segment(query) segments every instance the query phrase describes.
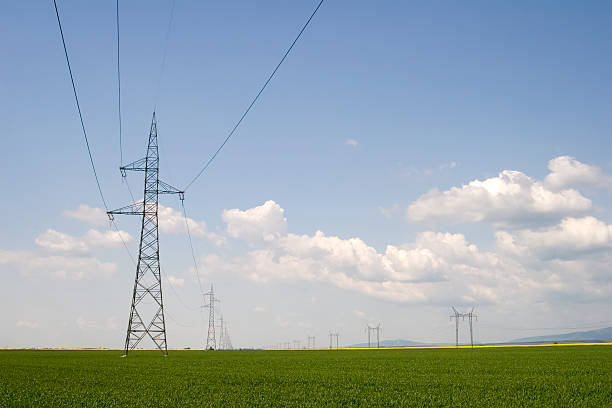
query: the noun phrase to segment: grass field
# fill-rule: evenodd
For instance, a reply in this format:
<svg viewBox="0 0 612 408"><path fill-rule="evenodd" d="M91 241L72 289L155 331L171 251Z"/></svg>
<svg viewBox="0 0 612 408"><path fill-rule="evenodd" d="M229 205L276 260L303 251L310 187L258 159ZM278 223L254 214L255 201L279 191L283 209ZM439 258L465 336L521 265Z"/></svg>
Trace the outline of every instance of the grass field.
<svg viewBox="0 0 612 408"><path fill-rule="evenodd" d="M612 407L612 346L607 346L468 349L320 351L172 351L166 359L157 352L139 350L122 359L120 351L0 351L0 407L62 406L131 407L273 406L280 407L362 406L367 407L410 406L520 407L531 406L564 407Z"/></svg>

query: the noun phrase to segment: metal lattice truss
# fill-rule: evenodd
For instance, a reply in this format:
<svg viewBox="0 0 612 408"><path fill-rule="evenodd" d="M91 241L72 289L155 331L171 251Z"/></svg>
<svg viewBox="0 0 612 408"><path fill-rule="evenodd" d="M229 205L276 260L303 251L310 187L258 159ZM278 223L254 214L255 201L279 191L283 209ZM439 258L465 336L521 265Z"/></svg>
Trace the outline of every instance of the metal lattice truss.
<svg viewBox="0 0 612 408"><path fill-rule="evenodd" d="M459 347L459 322L461 318L464 322L467 317L469 325L470 337L471 347L474 348L473 335L473 319L478 320L475 312L474 311L474 306L468 313L462 313L458 311L455 307L452 307L453 313L450 317L451 320L455 318L456 347Z"/></svg>
<svg viewBox="0 0 612 408"><path fill-rule="evenodd" d="M210 292L204 294L204 298L208 297L208 303L202 307L209 309L209 322L205 350L217 350L217 345L215 329L215 302L219 302L219 299L215 298L213 287L211 284Z"/></svg>
<svg viewBox="0 0 612 408"><path fill-rule="evenodd" d="M126 176L126 171L145 171L144 199L113 211L108 211L109 219L118 214L142 216L140 245L131 307L125 345L125 354L136 347L145 337L149 337L153 342L163 353L167 354L166 332L161 279L161 273L159 257L158 202L158 194L178 194L182 200L185 193L159 180L159 160L156 119L154 112L151 126L146 157L120 168L122 175Z"/></svg>

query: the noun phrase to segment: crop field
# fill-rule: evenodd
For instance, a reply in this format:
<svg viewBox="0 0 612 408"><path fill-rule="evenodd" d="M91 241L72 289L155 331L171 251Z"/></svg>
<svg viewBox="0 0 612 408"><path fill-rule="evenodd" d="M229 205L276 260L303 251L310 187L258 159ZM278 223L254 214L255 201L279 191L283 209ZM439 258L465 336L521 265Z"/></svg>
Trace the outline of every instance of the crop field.
<svg viewBox="0 0 612 408"><path fill-rule="evenodd" d="M358 406L371 407L410 406L521 407L530 406L565 407L612 407L612 346L571 346L564 347L402 350L250 351L171 351L167 358L154 351L135 351L127 358L120 358L121 351L0 351L0 407L54 406L139 407L265 406L286 407Z"/></svg>

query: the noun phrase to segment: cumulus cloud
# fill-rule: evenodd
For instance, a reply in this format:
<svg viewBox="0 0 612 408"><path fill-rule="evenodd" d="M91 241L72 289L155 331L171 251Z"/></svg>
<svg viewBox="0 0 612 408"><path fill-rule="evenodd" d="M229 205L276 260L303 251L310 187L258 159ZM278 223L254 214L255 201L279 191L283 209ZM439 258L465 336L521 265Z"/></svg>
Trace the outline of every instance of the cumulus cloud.
<svg viewBox="0 0 612 408"><path fill-rule="evenodd" d="M83 240L51 229L48 229L47 231L40 235L35 240L36 244L44 248L52 251L67 252L86 252L90 249Z"/></svg>
<svg viewBox="0 0 612 408"><path fill-rule="evenodd" d="M183 278L179 278L172 275L167 275L166 280L168 282L173 286L183 287L184 285L185 280Z"/></svg>
<svg viewBox="0 0 612 408"><path fill-rule="evenodd" d="M100 208L90 207L84 204L80 204L75 210L67 210L63 212L63 215L72 218L94 225L99 226L103 226L107 224L109 219L104 210Z"/></svg>
<svg viewBox="0 0 612 408"><path fill-rule="evenodd" d="M76 320L75 324L78 329L85 331L96 330L111 331L119 329L119 325L116 317L109 317L101 321L91 320L84 318L83 316L79 316Z"/></svg>
<svg viewBox="0 0 612 408"><path fill-rule="evenodd" d="M346 139L344 144L351 147L356 148L359 144L355 139L349 138L347 139Z"/></svg>
<svg viewBox="0 0 612 408"><path fill-rule="evenodd" d="M50 229L49 229L35 239L35 243L46 250L55 252L78 253L88 253L91 248L96 248L100 247L107 248L119 247L122 243L122 238L126 243L132 240L131 235L124 231L108 231L102 232L92 229L87 232L87 234L81 237L76 237Z"/></svg>
<svg viewBox="0 0 612 408"><path fill-rule="evenodd" d="M42 275L60 279L78 280L92 278L104 278L112 276L115 272L117 268L117 264L111 263L103 262L95 258L87 256L70 256L62 255L42 256L30 251L22 251L0 250L0 265L5 265L12 266L18 269L23 276L33 277Z"/></svg>
<svg viewBox="0 0 612 408"><path fill-rule="evenodd" d="M554 189L561 189L569 187L584 186L593 186L608 187L612 186L612 177L605 175L599 167L582 163L574 158L569 156L560 156L549 161L548 167L551 172L545 179L546 184Z"/></svg>
<svg viewBox="0 0 612 408"><path fill-rule="evenodd" d="M367 315L363 312L359 310L355 309L353 311L354 315L358 317L359 318L368 320L367 319Z"/></svg>
<svg viewBox="0 0 612 408"><path fill-rule="evenodd" d="M160 232L168 234L181 234L186 233L185 218L182 213L170 207L159 205L158 210L159 224ZM225 238L218 234L208 231L205 221L197 221L191 218L187 217L187 222L189 226L189 230L192 236L203 238L212 242L216 245L221 245L225 242Z"/></svg>
<svg viewBox="0 0 612 408"><path fill-rule="evenodd" d="M504 170L497 176L482 181L475 180L459 187L454 187L442 192L434 190L420 197L407 208L406 216L410 221L421 222L439 219L446 219L457 222L489 222L497 226L524 225L528 223L554 220L561 217L587 211L593 207L591 201L575 189L566 189L554 192L545 183L537 181L519 171Z"/></svg>
<svg viewBox="0 0 612 408"><path fill-rule="evenodd" d="M460 234L425 232L419 234L414 242L401 245L388 245L382 253L358 238L343 239L318 231L313 235L299 235L286 232L286 221L281 207L272 200L263 205L247 210L229 210L224 213L228 228L234 237L245 239L253 249L243 255L232 258L222 258L216 254L202 257L203 270L210 274L238 273L258 283L276 280L326 283L345 290L357 292L369 296L398 302L423 303L458 301L500 302L512 292L540 285L529 277L524 268L513 259L499 257L495 253L483 251Z"/></svg>
<svg viewBox="0 0 612 408"><path fill-rule="evenodd" d="M524 230L511 233L504 231L497 232L496 236L498 247L517 256L533 255L543 259L551 258L572 259L580 255L591 254L612 248L612 226L591 216L580 218L566 217L559 225L533 230Z"/></svg>
<svg viewBox="0 0 612 408"><path fill-rule="evenodd" d="M285 234L287 227L283 209L278 204L270 200L261 205L244 211L237 209L223 210L222 219L226 222L228 235L235 238L240 238L252 241L271 241Z"/></svg>
<svg viewBox="0 0 612 408"><path fill-rule="evenodd" d="M23 327L31 329L39 328L40 326L37 322L33 322L25 320L20 320L16 322L16 327Z"/></svg>

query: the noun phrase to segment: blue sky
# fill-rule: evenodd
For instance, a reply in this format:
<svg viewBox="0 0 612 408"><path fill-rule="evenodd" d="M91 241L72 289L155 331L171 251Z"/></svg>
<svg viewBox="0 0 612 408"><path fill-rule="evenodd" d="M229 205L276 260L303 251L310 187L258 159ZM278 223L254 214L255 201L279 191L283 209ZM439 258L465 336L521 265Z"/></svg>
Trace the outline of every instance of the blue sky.
<svg viewBox="0 0 612 408"><path fill-rule="evenodd" d="M610 321L611 184L611 72L612 6L606 2L326 2L234 137L205 174L187 191L186 206L200 233L194 241L205 284L215 283L236 346L260 346L315 335L322 340L329 330L341 330L344 343L362 342L366 322L382 322L386 336L452 342L447 314L451 304L480 309L479 340L501 340L539 333L535 328L591 326ZM101 206L81 134L52 3L18 4L5 5L1 20L0 113L4 134L0 235L1 307L16 312L0 316L0 323L10 328L4 345L121 346L135 271L124 251L110 235L99 238L109 228L90 211L80 212L81 221L65 213ZM271 1L210 3L177 1L157 103L162 179L180 188L186 185L222 141L287 48L317 3ZM129 196L119 177L115 15L114 2L59 1L59 7L88 134L105 195L113 208L128 204ZM121 3L121 53L124 156L126 161L142 157L157 90L171 1ZM200 313L184 309L179 300L196 307L200 301L184 230L169 209L161 245L163 270L175 278L175 292L166 290L170 346L198 346L203 332ZM120 228L131 235L130 248L135 253L139 220L121 218ZM178 199L167 196L161 204L179 211ZM143 181L130 174L131 187L139 192Z"/></svg>

